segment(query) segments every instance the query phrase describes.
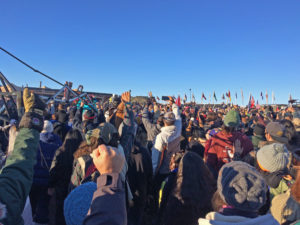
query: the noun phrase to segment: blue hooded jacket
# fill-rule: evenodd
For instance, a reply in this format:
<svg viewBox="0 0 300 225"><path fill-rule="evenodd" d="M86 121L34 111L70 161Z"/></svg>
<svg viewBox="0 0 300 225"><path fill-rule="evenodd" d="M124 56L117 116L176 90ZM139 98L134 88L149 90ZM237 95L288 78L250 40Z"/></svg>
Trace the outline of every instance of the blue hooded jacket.
<svg viewBox="0 0 300 225"><path fill-rule="evenodd" d="M62 142L59 136L52 133L46 132L48 133L41 133L40 136L40 140L39 145L37 151L37 159L36 157L37 162L34 168L34 171L33 184L38 185L44 186L48 186L49 176L49 172L54 155L56 151L62 144Z"/></svg>

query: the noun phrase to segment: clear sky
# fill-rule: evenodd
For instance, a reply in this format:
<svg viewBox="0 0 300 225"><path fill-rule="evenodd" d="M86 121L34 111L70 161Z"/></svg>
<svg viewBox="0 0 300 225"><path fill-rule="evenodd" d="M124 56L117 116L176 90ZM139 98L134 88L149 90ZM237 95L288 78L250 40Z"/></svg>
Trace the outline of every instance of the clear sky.
<svg viewBox="0 0 300 225"><path fill-rule="evenodd" d="M270 100L272 91L274 91L277 103L287 103L290 92L294 98L300 98L300 0L141 0L69 0L0 0L0 45L34 67L62 82L73 81L75 88L81 83L86 90L119 94L131 88L133 95L146 95L151 90L155 96L185 94L189 97L189 88L195 93L196 100L200 101L202 91L207 97L215 91L219 102L223 93L230 90L232 95L238 94L238 102L241 102L241 88L243 88L246 103L250 92L261 101L260 93L268 90ZM0 51L0 70L12 82L18 85L38 86L41 80L45 86L60 88L57 84L33 72L4 53Z"/></svg>

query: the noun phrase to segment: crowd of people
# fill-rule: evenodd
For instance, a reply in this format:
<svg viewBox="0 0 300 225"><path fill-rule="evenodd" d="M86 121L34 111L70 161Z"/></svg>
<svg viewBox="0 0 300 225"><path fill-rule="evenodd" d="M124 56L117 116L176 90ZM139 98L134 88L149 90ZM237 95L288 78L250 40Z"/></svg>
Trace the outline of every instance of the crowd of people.
<svg viewBox="0 0 300 225"><path fill-rule="evenodd" d="M130 91L107 102L97 102L95 108L83 101L71 103L52 103L47 105L37 96L25 88L23 94L25 113L20 121L12 121L9 125L1 127L0 133L1 147L0 202L0 224L11 225L25 224L86 225L110 224L115 225L204 225L213 224L220 225L231 224L250 225L297 224L300 220L300 109L294 106L280 107L267 105L259 108L240 107L236 105L209 106L190 104L176 104L175 99L171 97L164 104L158 103L152 95L143 103L132 103Z"/></svg>

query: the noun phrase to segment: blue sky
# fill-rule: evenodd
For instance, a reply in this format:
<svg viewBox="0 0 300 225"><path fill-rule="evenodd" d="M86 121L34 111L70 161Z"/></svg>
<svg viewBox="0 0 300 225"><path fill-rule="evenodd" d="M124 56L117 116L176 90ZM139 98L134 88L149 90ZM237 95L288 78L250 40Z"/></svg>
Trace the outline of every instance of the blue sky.
<svg viewBox="0 0 300 225"><path fill-rule="evenodd" d="M202 91L208 97L215 89L219 102L223 93L230 90L232 95L238 92L238 102L241 102L241 88L243 88L246 103L250 92L261 101L260 92L268 90L269 97L274 90L276 103L287 103L290 92L294 98L300 98L299 88L300 82L300 1L296 0L225 0L190 0L89 0L85 1L33 0L0 0L0 45L34 67L62 82L72 81L76 87L81 83L86 90L119 94L131 88L133 95L146 95L151 90L154 95L189 95L190 87L195 94L196 100L200 101ZM45 85L55 88L59 86L35 73L0 51L0 69L10 81L18 85L38 86L40 80Z"/></svg>

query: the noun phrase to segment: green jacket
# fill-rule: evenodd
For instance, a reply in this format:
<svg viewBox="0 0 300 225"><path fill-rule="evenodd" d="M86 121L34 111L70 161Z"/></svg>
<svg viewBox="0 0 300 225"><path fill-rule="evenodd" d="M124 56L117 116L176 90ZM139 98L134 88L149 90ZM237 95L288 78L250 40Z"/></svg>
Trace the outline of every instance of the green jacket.
<svg viewBox="0 0 300 225"><path fill-rule="evenodd" d="M38 147L39 139L39 133L36 129L22 128L19 133L15 141L13 153L8 157L5 165L1 171L0 176L0 201L2 205L5 205L6 209L6 214L5 218L1 219L0 218L0 222L5 225L23 225L23 220L21 216L25 205L26 199L29 194L31 188L33 177L33 168L36 162L36 152Z"/></svg>
<svg viewBox="0 0 300 225"><path fill-rule="evenodd" d="M290 189L290 187L294 182L294 180L289 181L284 179L284 177L280 182L277 188L270 188L270 192L271 198L272 199L276 196L284 193Z"/></svg>

